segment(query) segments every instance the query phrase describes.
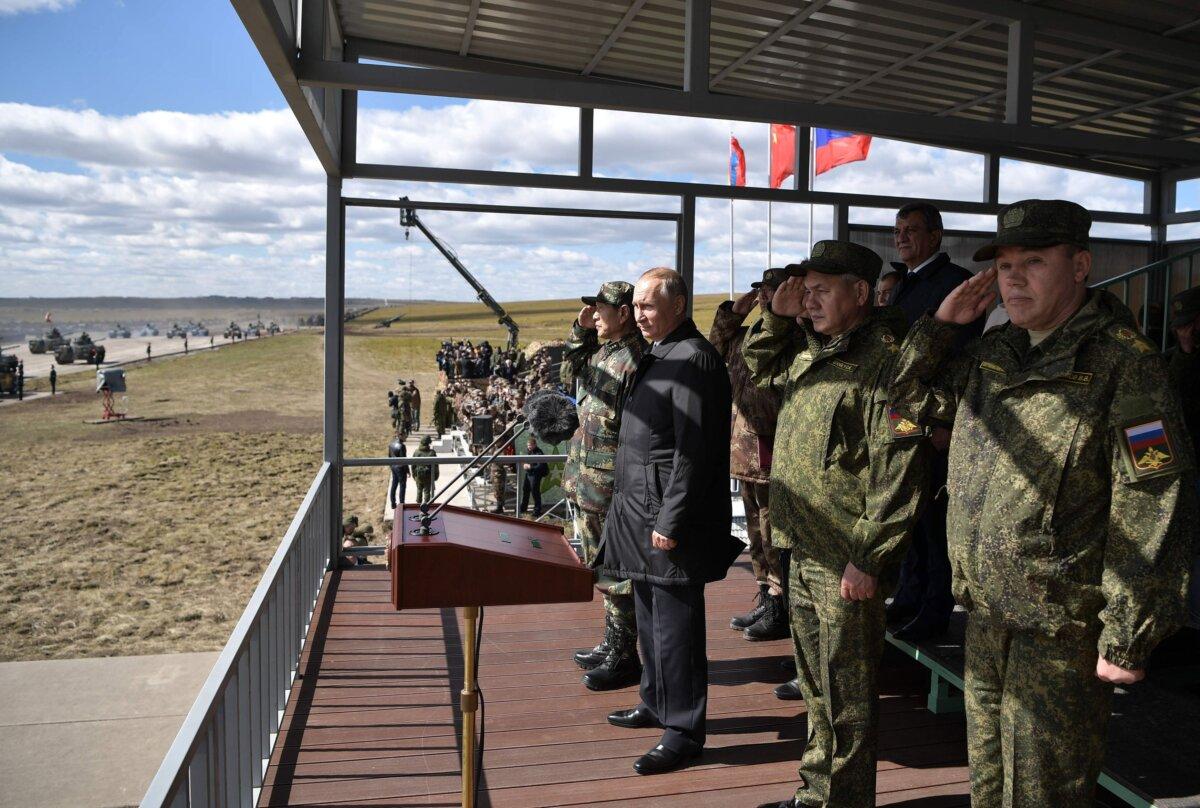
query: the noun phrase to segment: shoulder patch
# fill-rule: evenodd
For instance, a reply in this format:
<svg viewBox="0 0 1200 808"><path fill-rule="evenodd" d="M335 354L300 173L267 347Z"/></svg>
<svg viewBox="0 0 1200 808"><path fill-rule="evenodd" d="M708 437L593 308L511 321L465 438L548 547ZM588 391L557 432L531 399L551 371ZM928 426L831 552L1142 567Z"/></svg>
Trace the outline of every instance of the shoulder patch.
<svg viewBox="0 0 1200 808"><path fill-rule="evenodd" d="M886 344L895 344L895 339L891 333L883 332L880 337L881 341Z"/></svg>
<svg viewBox="0 0 1200 808"><path fill-rule="evenodd" d="M1134 329L1121 324L1108 328L1107 333L1114 339L1128 349L1139 355L1146 355L1158 353L1158 349L1148 340Z"/></svg>
<svg viewBox="0 0 1200 808"><path fill-rule="evenodd" d="M894 436L900 438L924 436L924 430L919 426L899 413L894 406L888 405L887 412L889 425Z"/></svg>
<svg viewBox="0 0 1200 808"><path fill-rule="evenodd" d="M1121 426L1121 447L1133 479L1145 478L1174 470L1178 464L1178 460L1170 432L1164 419L1160 418L1140 418Z"/></svg>

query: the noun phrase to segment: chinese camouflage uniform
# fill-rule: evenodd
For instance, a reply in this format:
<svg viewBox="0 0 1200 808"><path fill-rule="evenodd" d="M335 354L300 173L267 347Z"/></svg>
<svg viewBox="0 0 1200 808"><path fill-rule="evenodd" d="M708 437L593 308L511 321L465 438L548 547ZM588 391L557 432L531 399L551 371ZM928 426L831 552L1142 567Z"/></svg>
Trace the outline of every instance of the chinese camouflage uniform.
<svg viewBox="0 0 1200 808"><path fill-rule="evenodd" d="M578 381L577 401L580 425L571 440L563 476L563 488L576 504L575 532L583 550L585 564L593 563L601 537L604 519L612 497L613 476L621 409L646 346L645 341L636 330L620 339L600 344L596 330L583 328L576 322L568 339L560 372L562 382L571 390ZM631 585L629 581L605 582L605 611L623 633L636 640L636 625Z"/></svg>
<svg viewBox="0 0 1200 808"><path fill-rule="evenodd" d="M1130 310L1106 291L1089 291L1081 310L1034 348L1027 331L1010 323L992 330L948 362L956 329L927 316L916 323L905 341L891 391L896 406L920 422L953 423L949 463L949 548L956 600L969 611L965 674L967 726L973 804L976 808L1090 805L1103 759L1112 688L1095 676L1098 655L1125 669L1142 669L1152 649L1180 620L1187 574L1185 531L1195 519L1191 450L1162 356L1138 333ZM1077 217L1069 203L1025 202L1027 218L1053 232L1056 217ZM1016 220L1002 211L999 244ZM1078 243L1080 239L1060 238L1054 243Z"/></svg>
<svg viewBox="0 0 1200 808"><path fill-rule="evenodd" d="M792 633L796 651L799 685L807 704L808 738L800 763L801 787L795 794L796 804L842 808L875 805L878 706L877 672L883 649L885 626L883 580L871 600L850 602L840 597L840 581L848 563L881 580L893 579L927 490L928 448L923 429L893 414L886 399L886 387L906 323L898 309L873 309L858 327L825 343L809 326L766 312L749 333L742 350L755 383L783 391L771 475L772 542L791 551L788 590ZM817 242L805 269L836 271L819 260L830 253L846 262L873 264L876 277L881 259L868 260L845 242ZM868 269L860 277L873 280Z"/></svg>
<svg viewBox="0 0 1200 808"><path fill-rule="evenodd" d="M437 465L427 465L423 464L411 466L411 474L417 486L417 500L419 504L423 504L431 500L433 492L433 483L437 480L439 471ZM430 441L427 437L422 439L419 448L413 453L412 457L435 457L436 453L432 450Z"/></svg>
<svg viewBox="0 0 1200 808"><path fill-rule="evenodd" d="M742 346L748 328L742 325L746 316L733 312L732 301L725 301L718 307L708 339L725 358L729 369L734 399L731 430L730 476L742 483L752 567L757 582L778 592L782 582L779 553L771 541L771 524L769 512L769 465L764 466L760 442L769 451L774 438L779 406L779 393L775 390L760 388L752 382L742 354Z"/></svg>

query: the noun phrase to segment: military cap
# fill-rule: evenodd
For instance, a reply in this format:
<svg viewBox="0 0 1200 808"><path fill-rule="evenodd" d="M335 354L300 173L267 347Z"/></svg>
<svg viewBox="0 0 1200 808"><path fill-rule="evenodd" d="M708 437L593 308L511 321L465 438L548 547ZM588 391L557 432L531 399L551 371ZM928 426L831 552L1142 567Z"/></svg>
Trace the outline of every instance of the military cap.
<svg viewBox="0 0 1200 808"><path fill-rule="evenodd" d="M1200 314L1200 287L1194 287L1178 293L1172 298L1170 316L1171 314L1171 327L1175 328L1185 325Z"/></svg>
<svg viewBox="0 0 1200 808"><path fill-rule="evenodd" d="M623 305L632 306L634 288L632 284L624 281L610 281L603 284L596 296L582 296L581 301L588 305L595 305L598 300L618 308Z"/></svg>
<svg viewBox="0 0 1200 808"><path fill-rule="evenodd" d="M974 261L990 261L996 256L1001 246L1016 246L1034 248L1048 247L1060 244L1069 244L1085 249L1089 248L1088 236L1092 219L1087 210L1078 204L1063 200L1049 200L1029 199L1010 204L1001 210L997 218L997 233L992 241L975 252Z"/></svg>
<svg viewBox="0 0 1200 808"><path fill-rule="evenodd" d="M778 288L789 276L788 272L786 268L770 268L765 270L761 281L756 281L751 284L751 288L757 289L765 285L774 288Z"/></svg>
<svg viewBox="0 0 1200 808"><path fill-rule="evenodd" d="M420 448L431 448L431 437L427 435L423 436L420 442Z"/></svg>
<svg viewBox="0 0 1200 808"><path fill-rule="evenodd" d="M873 285L878 279L882 264L882 258L870 248L847 241L823 240L814 244L809 258L799 264L800 274L812 271L829 274L851 274Z"/></svg>
<svg viewBox="0 0 1200 808"><path fill-rule="evenodd" d="M352 515L344 517L343 522L343 527L357 526L359 520L356 515Z"/></svg>

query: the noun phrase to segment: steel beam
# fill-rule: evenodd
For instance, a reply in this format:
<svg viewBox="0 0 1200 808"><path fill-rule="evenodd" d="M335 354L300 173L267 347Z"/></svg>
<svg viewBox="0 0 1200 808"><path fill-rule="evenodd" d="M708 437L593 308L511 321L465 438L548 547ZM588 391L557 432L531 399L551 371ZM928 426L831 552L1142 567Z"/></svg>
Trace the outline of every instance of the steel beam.
<svg viewBox="0 0 1200 808"><path fill-rule="evenodd" d="M589 177L593 175L594 159L594 110L587 108L580 108L578 163L578 174L582 177Z"/></svg>
<svg viewBox="0 0 1200 808"><path fill-rule="evenodd" d="M595 53L581 72L585 76L591 74L608 53L645 4L647 0L633 0L621 19Z"/></svg>
<svg viewBox="0 0 1200 808"><path fill-rule="evenodd" d="M683 196L688 195L702 198L731 199L834 205L841 203L853 206L890 208L894 209L917 198L788 189L604 177L580 177L571 175L377 164L359 164L354 167L355 178L548 189L596 192ZM992 215L999 211L999 206L982 202L928 199L943 211ZM1148 225L1152 223L1148 214L1098 211L1092 213L1095 221Z"/></svg>
<svg viewBox="0 0 1200 808"><path fill-rule="evenodd" d="M678 229L677 251L676 258L677 270L682 276L688 292L687 315L692 316L695 293L694 282L696 196L689 194L680 196L680 221Z"/></svg>
<svg viewBox="0 0 1200 808"><path fill-rule="evenodd" d="M470 45L478 15L480 3L480 0L470 0L470 4L466 21L464 28L462 43L459 50L459 56L466 56L469 51Z"/></svg>
<svg viewBox="0 0 1200 808"><path fill-rule="evenodd" d="M280 18L274 0L231 0L233 6L310 143L327 174L331 176L340 176L339 150L334 133L330 131L319 110L314 107L297 78L297 59L294 27L289 31Z"/></svg>
<svg viewBox="0 0 1200 808"><path fill-rule="evenodd" d="M792 188L795 190L809 191L809 177L811 169L810 160L811 160L812 128L804 126L796 126L794 171Z"/></svg>
<svg viewBox="0 0 1200 808"><path fill-rule="evenodd" d="M1015 21L1009 24L1005 119L1006 124L1028 126L1032 120L1032 78L1034 59L1034 31L1032 23L1025 21Z"/></svg>
<svg viewBox="0 0 1200 808"><path fill-rule="evenodd" d="M323 459L330 464L331 500L329 534L331 542L330 557L335 565L340 551L342 511L342 471L344 427L343 393L345 272L345 209L341 200L342 180L336 176L327 178L324 357Z"/></svg>
<svg viewBox="0 0 1200 808"><path fill-rule="evenodd" d="M832 238L841 241L848 241L850 237L849 208L848 204L841 202L833 206L833 219Z"/></svg>
<svg viewBox="0 0 1200 808"><path fill-rule="evenodd" d="M706 94L635 85L618 85L591 80L468 74L447 70L303 60L300 65L301 82L309 85L438 96L486 99L764 122L795 121L918 141L935 140L982 150L1027 147L1091 154L1139 157L1156 161L1170 160L1185 165L1200 164L1200 143L1153 141L1073 130L1052 130L1042 127L1014 125L998 127L992 122L775 99L762 99L720 94Z"/></svg>
<svg viewBox="0 0 1200 808"><path fill-rule="evenodd" d="M990 204L998 204L999 198L1000 156L993 153L985 155L986 160L983 189L983 200Z"/></svg>
<svg viewBox="0 0 1200 808"><path fill-rule="evenodd" d="M830 0L808 0L807 4L799 11L744 53L720 71L712 80L710 86L714 88L727 77L792 31L830 2Z"/></svg>
<svg viewBox="0 0 1200 808"><path fill-rule="evenodd" d="M1200 93L1200 84L1183 90L1160 96L1081 116L1055 124L1053 128L1060 129L1072 127L1080 124L1087 123L1116 115L1175 100Z"/></svg>
<svg viewBox="0 0 1200 808"><path fill-rule="evenodd" d="M684 92L707 95L709 88L710 62L711 0L685 0L684 55L684 71L682 83Z"/></svg>
<svg viewBox="0 0 1200 808"><path fill-rule="evenodd" d="M586 218L599 218L677 222L681 214L669 212L662 212L535 206L503 205L476 203L429 202L404 199L389 199L354 197L345 197L342 202L348 207L357 207L491 213L556 216Z"/></svg>

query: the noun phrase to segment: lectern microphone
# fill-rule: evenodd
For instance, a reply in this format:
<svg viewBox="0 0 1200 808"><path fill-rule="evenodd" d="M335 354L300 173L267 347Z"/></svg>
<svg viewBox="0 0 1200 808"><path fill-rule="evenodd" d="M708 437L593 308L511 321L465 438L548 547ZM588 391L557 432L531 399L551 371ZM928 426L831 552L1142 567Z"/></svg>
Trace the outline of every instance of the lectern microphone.
<svg viewBox="0 0 1200 808"><path fill-rule="evenodd" d="M530 395L522 410L535 436L544 443L557 444L572 437L579 425L576 403L573 399L551 388L543 388Z"/></svg>

